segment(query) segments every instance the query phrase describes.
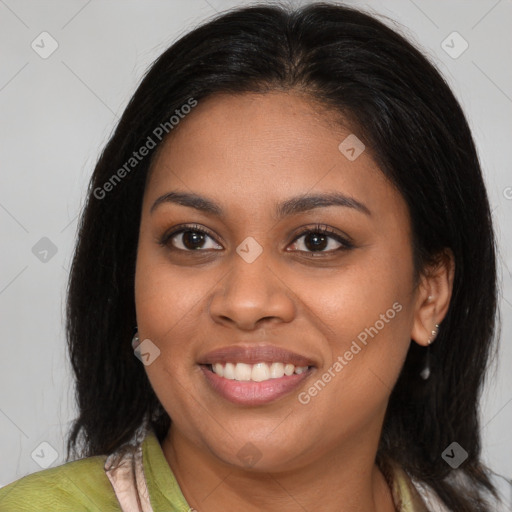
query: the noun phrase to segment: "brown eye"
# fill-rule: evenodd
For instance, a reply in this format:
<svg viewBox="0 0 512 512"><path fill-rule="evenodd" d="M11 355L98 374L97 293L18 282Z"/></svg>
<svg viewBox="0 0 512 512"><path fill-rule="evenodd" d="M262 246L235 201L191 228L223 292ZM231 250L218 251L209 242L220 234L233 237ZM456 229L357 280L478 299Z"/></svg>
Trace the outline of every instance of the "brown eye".
<svg viewBox="0 0 512 512"><path fill-rule="evenodd" d="M324 226L319 226L313 229L309 229L301 233L295 240L293 244L293 249L300 252L323 253L332 253L341 250L346 250L354 247L350 242L328 228ZM303 242L299 242L302 238Z"/></svg>
<svg viewBox="0 0 512 512"><path fill-rule="evenodd" d="M164 235L160 243L174 249L189 252L201 250L222 249L220 245L216 243L212 237L203 229L194 226L175 230L168 234Z"/></svg>
<svg viewBox="0 0 512 512"><path fill-rule="evenodd" d="M205 241L206 235L203 233L195 231L190 231L189 230L181 232L182 238L182 245L187 249L193 250L200 249L203 245Z"/></svg>

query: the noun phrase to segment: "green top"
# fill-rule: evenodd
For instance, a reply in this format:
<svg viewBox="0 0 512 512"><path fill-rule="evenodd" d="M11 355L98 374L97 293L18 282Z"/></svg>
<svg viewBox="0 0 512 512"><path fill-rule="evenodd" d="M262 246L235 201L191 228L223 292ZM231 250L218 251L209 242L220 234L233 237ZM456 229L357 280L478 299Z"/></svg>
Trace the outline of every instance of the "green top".
<svg viewBox="0 0 512 512"><path fill-rule="evenodd" d="M117 512L121 510L112 486L105 472L106 455L86 458L64 464L60 466L40 471L24 477L0 489L0 512L81 512L86 511ZM168 464L158 440L153 431L148 431L142 442L142 466L151 504L154 512L189 512L193 509L187 503L173 473ZM395 465L392 470L394 500L401 512L422 512L427 510L406 473Z"/></svg>
<svg viewBox="0 0 512 512"><path fill-rule="evenodd" d="M60 466L40 471L24 477L0 489L0 512L83 512L88 511L119 512L121 509L111 484L104 470L107 455L86 458L64 464ZM157 438L152 431L147 433L142 446L144 472L152 506L155 512L188 512L190 509L168 464Z"/></svg>

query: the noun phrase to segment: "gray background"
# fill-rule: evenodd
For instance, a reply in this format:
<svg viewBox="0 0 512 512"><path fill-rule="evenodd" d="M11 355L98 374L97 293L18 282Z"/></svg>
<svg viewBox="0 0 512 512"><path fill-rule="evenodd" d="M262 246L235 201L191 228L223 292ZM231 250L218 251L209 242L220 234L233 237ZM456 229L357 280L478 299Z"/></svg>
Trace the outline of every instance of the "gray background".
<svg viewBox="0 0 512 512"><path fill-rule="evenodd" d="M64 437L74 413L72 378L66 356L63 323L65 290L77 225L77 216L83 204L87 183L97 158L147 66L176 39L205 18L223 9L251 2L214 0L130 1L44 1L0 0L0 141L0 222L1 236L0 301L2 342L0 405L0 486L28 473L65 462ZM437 64L458 96L471 124L482 161L496 225L500 251L502 332L499 358L485 391L482 412L484 460L497 472L512 478L512 273L512 177L511 173L512 68L510 64L512 4L510 0L448 1L394 0L390 1L346 2L384 15L404 26L405 35L416 41ZM59 46L47 59L39 54L52 48L49 36L39 36L46 30ZM466 51L454 59L465 43L457 36L446 38L456 30L469 45Z"/></svg>

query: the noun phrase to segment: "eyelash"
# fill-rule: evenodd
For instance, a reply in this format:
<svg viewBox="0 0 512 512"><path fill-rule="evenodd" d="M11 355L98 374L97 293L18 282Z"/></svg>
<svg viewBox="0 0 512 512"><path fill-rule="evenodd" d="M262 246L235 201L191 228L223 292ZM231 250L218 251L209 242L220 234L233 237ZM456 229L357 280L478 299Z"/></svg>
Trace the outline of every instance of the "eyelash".
<svg viewBox="0 0 512 512"><path fill-rule="evenodd" d="M298 233L292 242L294 243L305 235L312 233L316 234L329 235L328 238L332 238L341 244L339 248L327 251L296 251L308 255L311 257L317 257L324 254L329 255L342 251L353 249L354 245L348 240L344 238L327 226L318 224L311 228L307 228ZM174 236L189 231L204 234L213 239L218 244L210 232L199 226L195 225L182 225L177 227L170 232L164 234L158 242L161 246L166 247L173 251L178 251L190 253L203 252L208 251L204 249L190 250L173 247L169 242ZM216 251L219 249L212 249Z"/></svg>

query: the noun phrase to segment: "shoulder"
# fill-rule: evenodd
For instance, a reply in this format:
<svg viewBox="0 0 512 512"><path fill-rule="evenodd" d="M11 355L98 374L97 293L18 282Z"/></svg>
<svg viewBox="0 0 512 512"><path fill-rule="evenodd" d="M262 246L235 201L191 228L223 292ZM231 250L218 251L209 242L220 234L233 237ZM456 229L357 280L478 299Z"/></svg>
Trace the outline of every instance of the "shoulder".
<svg viewBox="0 0 512 512"><path fill-rule="evenodd" d="M40 471L21 478L0 489L0 512L31 512L35 511L70 512L100 511L105 512L119 512L120 508L109 480L104 471L105 456L94 456L67 463L57 467Z"/></svg>

